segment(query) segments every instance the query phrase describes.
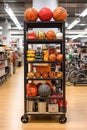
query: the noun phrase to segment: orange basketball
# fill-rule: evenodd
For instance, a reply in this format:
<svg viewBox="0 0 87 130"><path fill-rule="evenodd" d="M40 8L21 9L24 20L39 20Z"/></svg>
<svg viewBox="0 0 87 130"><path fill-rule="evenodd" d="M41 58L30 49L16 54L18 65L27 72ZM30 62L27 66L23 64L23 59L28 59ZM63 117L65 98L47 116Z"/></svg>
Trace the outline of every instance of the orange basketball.
<svg viewBox="0 0 87 130"><path fill-rule="evenodd" d="M46 34L46 38L49 39L55 39L56 37L56 35L54 31L53 30L49 30Z"/></svg>
<svg viewBox="0 0 87 130"><path fill-rule="evenodd" d="M26 92L27 96L32 96L32 97L37 95L37 89L36 85L32 82L27 84L26 85Z"/></svg>
<svg viewBox="0 0 87 130"><path fill-rule="evenodd" d="M67 17L67 11L62 7L57 7L53 12L53 19L56 21L60 20L58 21L64 21Z"/></svg>
<svg viewBox="0 0 87 130"><path fill-rule="evenodd" d="M38 17L38 11L34 8L27 8L24 13L24 17L26 21L36 21Z"/></svg>
<svg viewBox="0 0 87 130"><path fill-rule="evenodd" d="M56 60L56 55L54 54L50 54L49 56L49 60L53 62L57 61Z"/></svg>
<svg viewBox="0 0 87 130"><path fill-rule="evenodd" d="M62 62L63 60L63 54L58 54L57 57L57 61Z"/></svg>

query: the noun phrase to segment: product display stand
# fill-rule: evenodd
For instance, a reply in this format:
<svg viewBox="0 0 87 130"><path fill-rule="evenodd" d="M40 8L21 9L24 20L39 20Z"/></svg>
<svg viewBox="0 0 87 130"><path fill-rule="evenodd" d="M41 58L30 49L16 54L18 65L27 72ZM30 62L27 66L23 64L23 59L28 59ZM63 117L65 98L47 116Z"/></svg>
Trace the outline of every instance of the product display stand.
<svg viewBox="0 0 87 130"><path fill-rule="evenodd" d="M29 117L30 115L32 116L36 115L39 116L43 115L48 116L56 116L54 115L59 116L59 122L61 123L65 123L67 121L66 114L66 101L65 84L65 22L63 21L47 21L43 22L39 21L32 21L28 22L24 22L24 114L21 118L21 120L23 123L27 123L29 121ZM63 55L63 61L59 63L61 67L61 72L63 73L63 77L61 78L56 78L58 77L53 78L47 77L49 78L42 78L44 77L36 78L37 77L31 78L27 77L27 74L29 70L30 65L33 64L37 63L42 64L52 64L52 63L56 65L59 62L57 61L53 62L48 60L49 61L38 61L40 60L27 61L27 52L29 48L29 45L34 45L32 44L36 45L43 44L59 44L60 46L60 51ZM30 81L34 82L35 81L42 81L40 80L46 81L44 80L54 81L52 80L59 81L60 83L60 88L62 93L61 96L57 95L59 96L54 97L50 94L49 96L45 96L41 97L41 96L37 94L37 96L27 96L27 91L26 86ZM58 28L63 34L63 39L56 39L52 40L44 39L28 39L26 38L26 34L29 29L30 28L42 28L44 31L44 28L49 28L53 29L54 28ZM62 101L62 103L60 103L60 105L57 103L55 103L54 100L58 101ZM50 102L52 102L53 100L53 103ZM43 106L43 111L42 109Z"/></svg>

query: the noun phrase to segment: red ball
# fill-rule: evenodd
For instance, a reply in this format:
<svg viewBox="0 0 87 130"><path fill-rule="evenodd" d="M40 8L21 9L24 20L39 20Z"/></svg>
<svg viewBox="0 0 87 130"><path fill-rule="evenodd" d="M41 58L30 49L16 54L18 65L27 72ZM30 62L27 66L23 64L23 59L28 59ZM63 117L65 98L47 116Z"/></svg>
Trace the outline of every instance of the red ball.
<svg viewBox="0 0 87 130"><path fill-rule="evenodd" d="M26 85L26 92L27 96L32 97L36 96L37 94L37 89L36 85L32 82L27 84Z"/></svg>
<svg viewBox="0 0 87 130"><path fill-rule="evenodd" d="M53 15L52 11L48 8L47 7L43 7L41 10L40 8L39 15L40 20L45 21L50 21Z"/></svg>

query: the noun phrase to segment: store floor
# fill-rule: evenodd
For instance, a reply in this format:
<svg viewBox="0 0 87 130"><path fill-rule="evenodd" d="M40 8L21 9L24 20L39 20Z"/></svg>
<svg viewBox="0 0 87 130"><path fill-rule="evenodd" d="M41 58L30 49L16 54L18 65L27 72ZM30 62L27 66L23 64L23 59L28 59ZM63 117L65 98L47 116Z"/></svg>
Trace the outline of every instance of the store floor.
<svg viewBox="0 0 87 130"><path fill-rule="evenodd" d="M20 121L20 119L23 114L23 108L24 110L23 103L23 67L19 67L16 72L16 74L11 77L4 85L0 86L0 129L3 130L75 130L87 130L87 87L76 87L70 86L72 87L67 87L67 99L68 103L67 118L68 120L66 124L61 124L57 123L57 122L56 118L54 118L47 120L47 118L40 118L42 119L36 118L38 117L32 119L30 123L24 124Z"/></svg>

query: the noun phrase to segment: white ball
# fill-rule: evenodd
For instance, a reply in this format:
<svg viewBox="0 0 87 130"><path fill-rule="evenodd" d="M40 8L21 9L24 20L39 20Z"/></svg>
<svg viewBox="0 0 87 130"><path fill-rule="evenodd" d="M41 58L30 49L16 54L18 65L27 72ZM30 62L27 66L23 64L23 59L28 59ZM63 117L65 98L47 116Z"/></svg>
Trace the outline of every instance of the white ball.
<svg viewBox="0 0 87 130"><path fill-rule="evenodd" d="M56 39L63 39L63 33L59 32L60 33L56 33Z"/></svg>

